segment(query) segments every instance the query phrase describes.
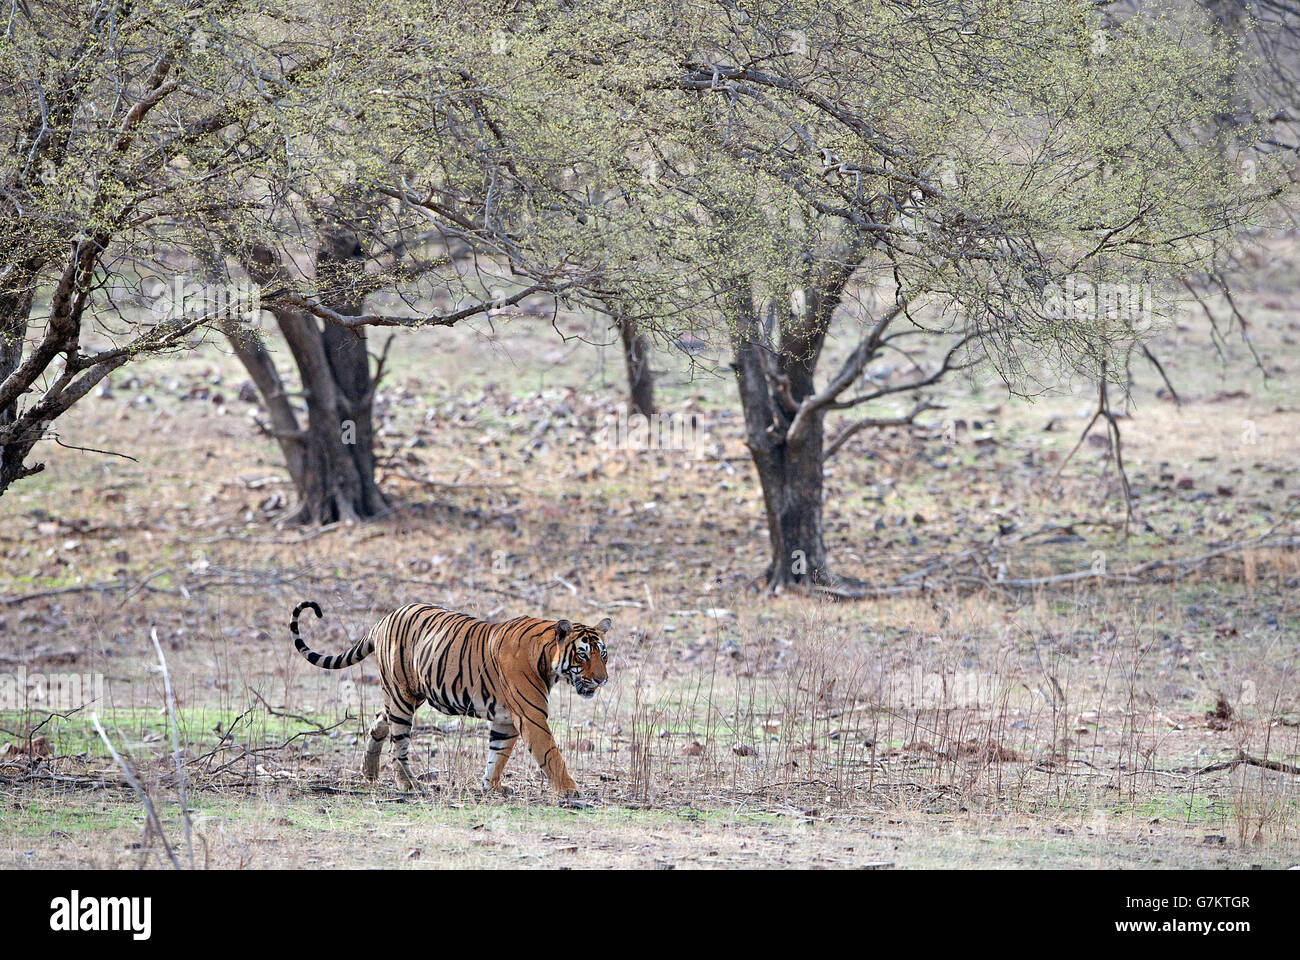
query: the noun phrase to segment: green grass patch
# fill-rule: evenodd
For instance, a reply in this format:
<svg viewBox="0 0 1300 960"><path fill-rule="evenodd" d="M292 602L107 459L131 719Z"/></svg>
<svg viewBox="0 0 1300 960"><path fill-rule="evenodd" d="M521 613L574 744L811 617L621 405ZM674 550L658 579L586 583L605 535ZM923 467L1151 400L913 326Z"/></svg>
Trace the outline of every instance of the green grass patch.
<svg viewBox="0 0 1300 960"><path fill-rule="evenodd" d="M97 710L84 709L66 716L52 716L45 710L0 711L0 736L20 747L32 735L45 737L54 757L109 758L109 752L94 727L95 717L120 753L145 756L170 752L172 741L168 717L162 709L105 707ZM235 737L242 743L282 742L297 733L314 730L312 723L327 727L338 721L336 717L303 715L308 723L289 718L276 717L259 710L249 713L213 706L177 709L177 730L182 749L198 752L215 747L227 731L238 721Z"/></svg>

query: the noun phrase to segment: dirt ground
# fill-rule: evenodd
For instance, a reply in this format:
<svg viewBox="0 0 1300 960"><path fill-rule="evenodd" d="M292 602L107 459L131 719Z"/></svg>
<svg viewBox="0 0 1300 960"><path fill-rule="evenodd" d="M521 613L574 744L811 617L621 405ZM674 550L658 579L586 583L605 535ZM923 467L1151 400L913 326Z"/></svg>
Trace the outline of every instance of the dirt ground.
<svg viewBox="0 0 1300 960"><path fill-rule="evenodd" d="M1088 383L1034 400L1013 399L988 380L953 381L918 428L860 435L827 468L827 531L837 570L885 586L925 579L926 588L852 604L755 590L767 558L761 503L722 351L661 351L660 408L697 419L705 434L699 452L609 450L601 439L620 402L621 359L599 323L584 317L496 317L491 325L402 334L379 397L384 487L395 509L380 522L310 531L277 525L293 494L236 362L216 344L129 368L61 424L45 469L0 500L0 672L26 671L26 704L0 712L0 866L159 866L168 854L91 720L133 764L178 858L188 857L152 631L157 631L174 687L196 863L216 866L1059 867L1286 867L1300 863L1300 710L1296 681L1299 556L1295 550L1299 314L1274 290L1266 257L1244 306L1267 379L1238 335L1215 337L1192 308L1153 345L1182 401L1176 404L1151 366L1134 361L1133 403L1120 424L1137 513L1128 530L1109 444L1089 439L1069 458L1095 402ZM419 598L483 616L613 617L611 683L590 703L557 688L551 702L558 740L592 807L555 807L532 763L517 755L508 768L509 800L473 793L488 742L482 723L421 712L412 749L424 796L360 780L360 737L379 700L373 663L339 675L315 670L294 654L285 625L293 604L316 598L327 616L303 627L315 649L337 651L394 606ZM36 673L103 675L103 698L67 716L50 716Z"/></svg>

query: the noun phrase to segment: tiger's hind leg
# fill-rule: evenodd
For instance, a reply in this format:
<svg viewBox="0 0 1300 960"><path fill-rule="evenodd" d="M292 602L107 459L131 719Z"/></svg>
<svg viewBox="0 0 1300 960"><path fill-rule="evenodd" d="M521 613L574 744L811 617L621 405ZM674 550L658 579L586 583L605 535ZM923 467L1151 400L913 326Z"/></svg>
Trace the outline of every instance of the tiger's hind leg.
<svg viewBox="0 0 1300 960"><path fill-rule="evenodd" d="M363 774L368 781L377 779L379 771L380 755L384 741L389 737L390 729L384 713L380 712L377 716L370 729L362 766Z"/></svg>
<svg viewBox="0 0 1300 960"><path fill-rule="evenodd" d="M483 791L495 791L501 789L500 780L505 766L510 756L518 737L518 732L511 720L507 719L494 719L491 723L489 734L489 756L481 783Z"/></svg>
<svg viewBox="0 0 1300 960"><path fill-rule="evenodd" d="M407 790L419 790L409 766L408 757L414 714L422 702L419 698L409 703L401 696L389 689L384 689L384 709L370 729L370 738L367 744L363 767L367 777L372 779L378 776L379 756L385 736L392 741L392 764L394 776L400 788Z"/></svg>
<svg viewBox="0 0 1300 960"><path fill-rule="evenodd" d="M414 711L408 714L398 713L394 707L387 710L387 719L391 732L392 748L392 764L395 778L402 789L409 790L419 790L408 763L408 756Z"/></svg>

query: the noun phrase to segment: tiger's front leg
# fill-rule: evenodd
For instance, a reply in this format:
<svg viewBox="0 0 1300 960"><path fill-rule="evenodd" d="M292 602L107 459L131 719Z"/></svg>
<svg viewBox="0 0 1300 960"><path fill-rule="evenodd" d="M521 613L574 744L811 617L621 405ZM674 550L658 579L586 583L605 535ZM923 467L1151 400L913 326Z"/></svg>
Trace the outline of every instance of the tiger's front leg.
<svg viewBox="0 0 1300 960"><path fill-rule="evenodd" d="M566 765L550 730L546 715L542 714L539 718L526 718L519 725L520 731L533 756L547 777L555 793L562 798L572 800L580 799L581 795L576 784L569 775Z"/></svg>

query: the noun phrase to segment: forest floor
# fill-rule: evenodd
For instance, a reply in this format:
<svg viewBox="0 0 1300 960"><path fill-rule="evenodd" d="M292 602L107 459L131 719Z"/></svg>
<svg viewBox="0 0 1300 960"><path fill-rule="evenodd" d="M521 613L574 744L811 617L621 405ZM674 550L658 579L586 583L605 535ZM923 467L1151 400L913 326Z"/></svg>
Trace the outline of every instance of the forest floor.
<svg viewBox="0 0 1300 960"><path fill-rule="evenodd" d="M600 325L584 318L520 316L399 336L378 399L387 518L312 531L277 525L294 497L235 361L216 345L130 367L62 422L43 471L0 500L0 672L23 680L27 699L0 712L0 866L159 866L167 855L91 720L134 765L181 860L187 858L163 689L150 632L157 631L174 686L196 862L216 866L798 866L961 867L1292 866L1300 863L1300 735L1297 504L1300 315L1263 279L1242 302L1267 379L1238 335L1213 336L1199 311L1189 311L1153 345L1182 401L1177 404L1147 361L1134 360L1132 398L1119 425L1137 513L1127 525L1112 450L1099 429L1069 458L1095 406L1095 387L1083 383L1028 402L987 381L952 380L916 427L861 434L828 465L826 527L835 569L896 592L853 604L756 590L768 557L761 502L723 353L710 345L659 354L661 411L694 420L703 433L692 450L610 450L602 438L620 403L621 358ZM611 615L611 683L591 702L557 687L551 702L558 741L592 808L554 807L533 764L518 755L506 770L512 799L481 798L473 791L487 748L483 723L421 712L412 749L423 797L359 778L360 739L379 699L373 662L339 675L313 669L294 653L285 624L300 599L318 599L326 615L303 626L316 650L338 651L395 606L421 599L494 619L526 613L592 622ZM38 675L103 675L102 699L53 717Z"/></svg>

